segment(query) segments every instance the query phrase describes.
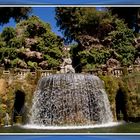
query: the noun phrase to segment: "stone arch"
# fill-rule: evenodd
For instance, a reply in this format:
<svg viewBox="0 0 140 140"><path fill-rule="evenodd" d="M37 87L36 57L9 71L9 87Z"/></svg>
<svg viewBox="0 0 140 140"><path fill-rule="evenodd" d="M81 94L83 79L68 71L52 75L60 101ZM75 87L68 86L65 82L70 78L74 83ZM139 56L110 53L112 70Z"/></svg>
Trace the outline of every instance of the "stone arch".
<svg viewBox="0 0 140 140"><path fill-rule="evenodd" d="M127 115L127 94L124 88L125 87L123 87L119 85L119 89L117 91L115 100L116 102L116 114L117 120L122 120L122 119L126 121L127 121L128 116Z"/></svg>
<svg viewBox="0 0 140 140"><path fill-rule="evenodd" d="M20 116L22 118L24 113L25 99L25 95L24 91L20 90L17 90L15 93L14 105L13 112L13 123L17 123L17 121L16 117Z"/></svg>

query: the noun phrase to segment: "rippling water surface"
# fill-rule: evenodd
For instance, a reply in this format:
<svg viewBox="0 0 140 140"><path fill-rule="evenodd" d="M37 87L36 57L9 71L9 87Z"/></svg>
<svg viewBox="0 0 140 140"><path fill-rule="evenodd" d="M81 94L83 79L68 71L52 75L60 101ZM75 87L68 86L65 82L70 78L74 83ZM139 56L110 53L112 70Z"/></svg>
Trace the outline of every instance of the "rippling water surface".
<svg viewBox="0 0 140 140"><path fill-rule="evenodd" d="M123 123L119 125L117 125L106 127L95 128L91 128L75 129L54 129L56 130L50 129L34 129L36 128L29 129L22 127L24 126L20 126L4 127L0 127L0 133L140 133L140 123Z"/></svg>

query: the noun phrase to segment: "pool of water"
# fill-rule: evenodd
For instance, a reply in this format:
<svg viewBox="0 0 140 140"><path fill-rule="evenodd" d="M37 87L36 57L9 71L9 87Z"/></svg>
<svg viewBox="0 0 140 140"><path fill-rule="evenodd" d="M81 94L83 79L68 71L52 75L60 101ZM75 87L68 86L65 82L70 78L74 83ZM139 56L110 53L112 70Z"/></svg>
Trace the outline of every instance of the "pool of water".
<svg viewBox="0 0 140 140"><path fill-rule="evenodd" d="M93 128L88 128L66 129L34 129L36 128L29 129L19 126L4 127L0 127L0 133L140 133L140 122L138 123L125 123L117 125L107 127Z"/></svg>

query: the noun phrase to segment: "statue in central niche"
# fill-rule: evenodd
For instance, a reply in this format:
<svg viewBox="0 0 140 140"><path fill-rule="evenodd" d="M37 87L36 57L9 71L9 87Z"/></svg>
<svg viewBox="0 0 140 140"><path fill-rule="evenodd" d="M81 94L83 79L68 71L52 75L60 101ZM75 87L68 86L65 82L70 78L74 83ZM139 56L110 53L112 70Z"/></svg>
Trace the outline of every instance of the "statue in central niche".
<svg viewBox="0 0 140 140"><path fill-rule="evenodd" d="M72 61L70 57L69 58L65 58L62 64L61 68L60 73L75 73L75 71L73 67L72 66Z"/></svg>

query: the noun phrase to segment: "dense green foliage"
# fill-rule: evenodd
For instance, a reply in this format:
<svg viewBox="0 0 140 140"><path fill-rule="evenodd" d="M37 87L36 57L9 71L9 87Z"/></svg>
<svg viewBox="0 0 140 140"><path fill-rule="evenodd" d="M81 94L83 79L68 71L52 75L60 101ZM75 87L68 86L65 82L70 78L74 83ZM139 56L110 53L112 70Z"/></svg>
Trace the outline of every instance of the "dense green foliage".
<svg viewBox="0 0 140 140"><path fill-rule="evenodd" d="M45 69L50 69L55 68L59 66L62 60L63 52L62 50L63 46L63 40L58 36L53 33L49 24L42 21L37 17L33 16L28 19L29 20L24 20L17 24L15 29L11 27L6 27L0 35L0 58L1 66L5 66L5 68L11 68L15 67L20 68L27 68L34 69L38 68Z"/></svg>
<svg viewBox="0 0 140 140"><path fill-rule="evenodd" d="M118 17L119 18L124 19L125 22L130 29L134 29L135 34L136 33L139 33L140 26L139 24L140 18L139 14L140 12L140 8L138 7L114 7L116 8L112 7L107 8L112 12L113 15L117 15Z"/></svg>
<svg viewBox="0 0 140 140"><path fill-rule="evenodd" d="M128 28L124 21L111 14L108 10L100 11L95 8L56 8L56 16L57 24L60 28L64 34L65 38L67 42L76 41L78 45L73 46L71 51L74 62L74 67L76 67L78 72L79 71L84 68L93 68L98 65L99 66L103 64L106 64L107 60L111 58L115 59L120 62L122 66L126 65L128 66L134 62L135 56L135 49L133 46L134 35L132 30Z"/></svg>
<svg viewBox="0 0 140 140"><path fill-rule="evenodd" d="M69 7L71 8L56 8L56 16L57 24L64 33L65 37L66 37L66 41L70 41L74 40L78 42L79 41L79 37L84 34L85 35L89 35L93 36L97 38L103 38L112 28L111 24L111 20L113 20L109 13L105 11L101 12L98 11L94 8L73 8ZM104 26L105 25L107 26ZM105 29L107 30L104 30Z"/></svg>
<svg viewBox="0 0 140 140"><path fill-rule="evenodd" d="M100 11L95 8L88 8L74 7L64 8L56 8L56 16L57 24L60 28L60 29L64 34L65 41L69 43L73 41L77 43L71 47L71 56L73 60L73 65L77 72L79 72L83 69L92 69L98 66L99 67L107 63L110 58L115 59L123 66L128 66L132 64L135 60L138 54L138 50L133 45L134 36L133 32L128 25L128 18L124 16L126 12L124 12L121 16L118 10L114 8L107 10ZM5 66L5 68L15 67L36 69L37 68L47 69L51 69L59 66L62 60L62 56L65 56L62 53L62 39L52 33L50 25L39 20L39 18L33 16L27 20L23 20L23 21L17 24L16 29L9 27L4 29L0 36L0 58L1 66ZM138 9L132 9L130 12L132 16L137 13ZM27 16L30 9L22 9L27 18ZM118 18L126 19L124 21ZM121 9L122 12L125 9Z"/></svg>
<svg viewBox="0 0 140 140"><path fill-rule="evenodd" d="M0 24L2 25L8 23L11 18L12 18L17 22L18 22L23 19L27 19L27 18L29 15L32 9L28 7L0 7Z"/></svg>

